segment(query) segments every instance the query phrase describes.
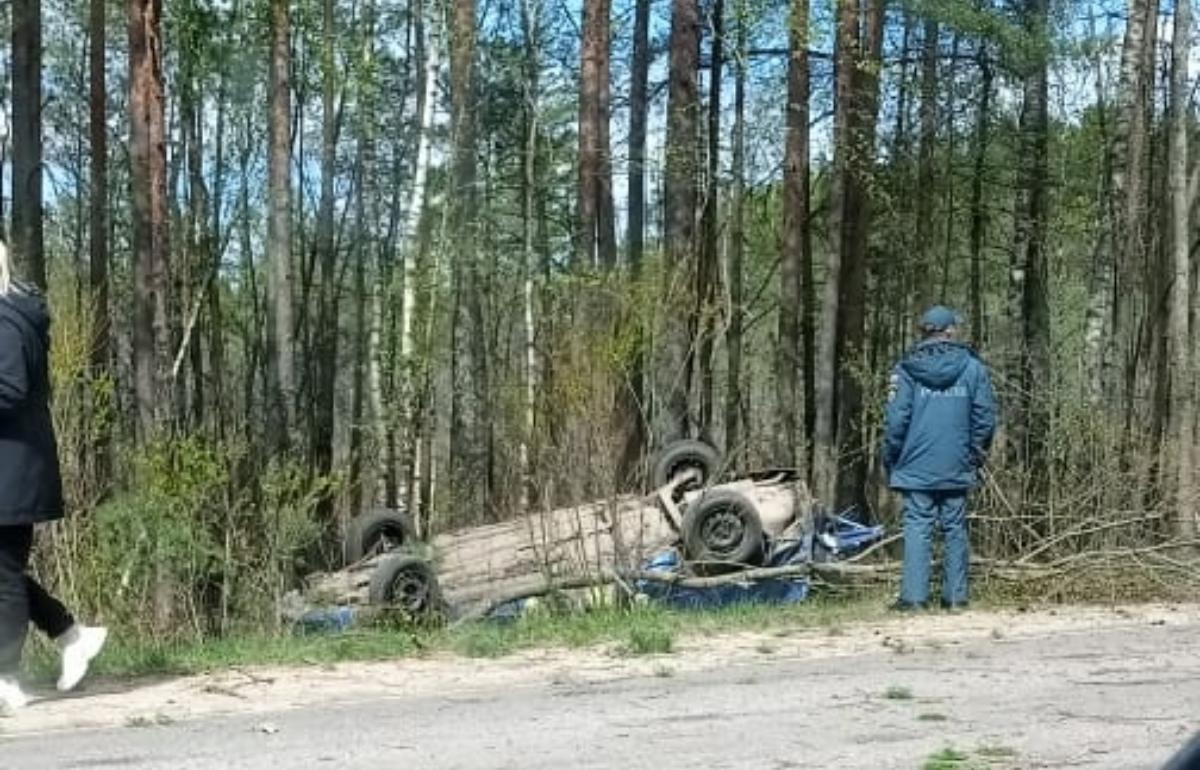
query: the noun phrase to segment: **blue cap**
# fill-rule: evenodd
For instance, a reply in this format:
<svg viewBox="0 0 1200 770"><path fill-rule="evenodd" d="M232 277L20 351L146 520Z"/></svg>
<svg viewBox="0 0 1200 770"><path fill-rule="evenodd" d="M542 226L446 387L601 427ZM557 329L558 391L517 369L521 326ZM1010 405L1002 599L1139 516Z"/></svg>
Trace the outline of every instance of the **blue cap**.
<svg viewBox="0 0 1200 770"><path fill-rule="evenodd" d="M945 306L937 305L928 309L922 317L921 324L922 329L933 332L940 332L950 327L959 325L961 321L958 314Z"/></svg>

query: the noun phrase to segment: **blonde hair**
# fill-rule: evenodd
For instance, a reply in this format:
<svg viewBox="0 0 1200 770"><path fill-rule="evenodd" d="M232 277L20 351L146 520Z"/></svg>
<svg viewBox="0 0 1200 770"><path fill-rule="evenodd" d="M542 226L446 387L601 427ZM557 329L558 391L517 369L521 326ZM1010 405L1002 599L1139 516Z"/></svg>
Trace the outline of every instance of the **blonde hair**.
<svg viewBox="0 0 1200 770"><path fill-rule="evenodd" d="M0 297L9 295L13 288L13 280L10 256L9 250L4 242L0 240Z"/></svg>

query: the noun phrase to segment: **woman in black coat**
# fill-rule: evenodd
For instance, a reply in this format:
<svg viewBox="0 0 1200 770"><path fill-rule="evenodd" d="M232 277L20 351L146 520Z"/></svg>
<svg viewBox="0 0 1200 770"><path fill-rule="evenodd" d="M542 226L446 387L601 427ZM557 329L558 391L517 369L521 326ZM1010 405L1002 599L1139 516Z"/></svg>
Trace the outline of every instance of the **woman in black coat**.
<svg viewBox="0 0 1200 770"><path fill-rule="evenodd" d="M36 290L13 280L7 248L0 242L0 715L9 714L25 705L26 698L16 677L30 620L58 643L62 651L62 667L58 685L60 691L74 688L106 640L107 629L77 625L66 608L26 573L33 543L34 525L63 518L64 510L61 478L50 408L49 350L50 346L50 318L46 302Z"/></svg>

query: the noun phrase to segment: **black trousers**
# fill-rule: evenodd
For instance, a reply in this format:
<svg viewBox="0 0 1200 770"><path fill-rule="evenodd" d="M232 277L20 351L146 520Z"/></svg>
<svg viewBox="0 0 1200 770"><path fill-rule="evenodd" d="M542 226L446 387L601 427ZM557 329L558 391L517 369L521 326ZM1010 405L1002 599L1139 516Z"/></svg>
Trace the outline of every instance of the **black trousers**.
<svg viewBox="0 0 1200 770"><path fill-rule="evenodd" d="M13 674L18 670L29 623L31 622L51 638L59 637L74 624L73 618L64 606L26 573L33 544L33 525L0 527L0 674Z"/></svg>

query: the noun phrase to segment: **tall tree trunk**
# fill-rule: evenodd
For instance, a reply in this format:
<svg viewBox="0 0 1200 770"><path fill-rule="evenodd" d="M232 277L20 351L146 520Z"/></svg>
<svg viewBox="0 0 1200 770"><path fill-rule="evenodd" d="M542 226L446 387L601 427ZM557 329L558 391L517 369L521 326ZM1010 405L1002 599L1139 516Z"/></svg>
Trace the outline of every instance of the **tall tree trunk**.
<svg viewBox="0 0 1200 770"><path fill-rule="evenodd" d="M213 435L219 440L224 440L227 428L227 413L225 376L225 347L220 285L220 279L226 239L222 214L225 191L225 164L226 102L228 74L225 64L221 64L216 99L217 103L212 200L217 202L211 207L212 225L208 246L210 251L207 274L209 314L209 359L208 368L212 398L211 422Z"/></svg>
<svg viewBox="0 0 1200 770"><path fill-rule="evenodd" d="M161 0L129 0L128 13L130 56L130 141L135 304L134 350L140 435L144 441L157 436L173 412L167 386L167 369L170 359L168 313L168 228L161 27Z"/></svg>
<svg viewBox="0 0 1200 770"><path fill-rule="evenodd" d="M915 221L914 198L919 198L919 193L912 191L916 179L912 174L910 119L913 84L910 80L911 57L919 19L915 13L906 8L901 8L902 28L899 55L900 65L897 86L896 106L889 154L892 159L893 188L895 217L902 222ZM890 276L881 276L881 291L898 292L904 299L893 310L886 334L887 344L883 347L893 355L907 344L907 333L913 311L921 302L922 287L916 264L920 250L914 247L915 228L901 227L894 235L893 252L902 255L902 268ZM917 82L918 90L922 82Z"/></svg>
<svg viewBox="0 0 1200 770"><path fill-rule="evenodd" d="M808 467L806 446L810 437L802 434L800 416L807 421L807 409L802 408L800 375L804 370L804 401L808 401L809 374L806 370L811 352L811 310L808 306L812 269L809 176L809 125L808 0L792 0L789 30L789 58L786 120L787 132L784 174L784 201L779 320L779 413L782 419L784 461L795 467Z"/></svg>
<svg viewBox="0 0 1200 770"><path fill-rule="evenodd" d="M437 390L434 386L435 369L433 351L437 337L436 332L441 311L440 293L431 280L426 282L428 289L422 294L423 316L422 341L423 360L421 391L418 401L421 408L420 416L416 499L420 514L415 523L419 525L417 532L422 538L434 531L433 520L438 465L435 458L441 409ZM423 216L420 242L419 265L426 276L434 276L442 273L441 251L431 246L434 236L441 243L447 230L446 224L449 218L449 207L443 207L437 231L431 226L432 216Z"/></svg>
<svg viewBox="0 0 1200 770"><path fill-rule="evenodd" d="M179 361L184 353L188 354L191 382L189 403L182 405L192 428L204 425L205 397L202 335L201 328L207 290L209 239L207 212L207 194L203 165L203 95L197 70L200 42L194 39L184 39L180 78L180 120L187 174L187 197L189 208L183 220L184 226L185 259L178 271L180 275L179 283L184 287L181 300L184 324Z"/></svg>
<svg viewBox="0 0 1200 770"><path fill-rule="evenodd" d="M613 211L609 121L610 117L610 58L611 0L586 0L583 9L579 114L579 178L577 204L578 228L577 266L593 268L600 266L611 268L616 262L615 221Z"/></svg>
<svg viewBox="0 0 1200 770"><path fill-rule="evenodd" d="M269 348L273 354L270 369L272 381L271 400L272 443L277 452L291 445L290 432L295 426L296 389L295 385L294 322L291 256L291 189L290 178L291 122L290 58L290 0L271 0L271 34L269 138L269 217L267 239L268 278L272 317L269 329Z"/></svg>
<svg viewBox="0 0 1200 770"><path fill-rule="evenodd" d="M953 267L956 238L955 233L956 208L955 193L955 165L957 161L956 132L954 122L956 107L955 99L957 84L953 69L948 76L946 113L948 117L946 148L944 208L945 225L944 240L944 249L940 274L939 302L949 302L951 274ZM959 34L955 31L951 45L950 60L955 62L959 59L960 41Z"/></svg>
<svg viewBox="0 0 1200 770"><path fill-rule="evenodd" d="M696 319L699 383L699 422L701 435L712 440L715 384L713 361L715 347L719 274L719 223L721 120L722 109L721 96L724 61L724 0L714 0L711 12L712 37L710 50L709 101L707 132L707 160L706 187L701 218L702 230L699 254Z"/></svg>
<svg viewBox="0 0 1200 770"><path fill-rule="evenodd" d="M1145 245L1149 102L1154 79L1152 61L1157 28L1158 0L1130 0L1121 64L1112 152L1113 255L1106 255L1100 272L1105 281L1110 274L1112 287L1108 304L1111 318L1105 346L1100 349L1100 369L1109 403L1122 407L1126 426L1132 420L1136 395L1133 382L1138 349L1136 308L1146 256Z"/></svg>
<svg viewBox="0 0 1200 770"><path fill-rule="evenodd" d="M12 98L13 156L12 179L12 244L18 275L44 289L48 286L45 260L43 236L42 149L42 33L41 0L14 0L12 7Z"/></svg>
<svg viewBox="0 0 1200 770"><path fill-rule="evenodd" d="M363 271L370 271L371 278L365 280L369 297L369 317L366 328L361 331L367 338L367 389L373 440L372 466L378 489L373 493L366 489L368 506L381 501L390 508L396 505L393 468L387 458L389 430L385 404L383 361L384 349L383 334L385 323L384 298L388 288L385 237L380 229L381 219L382 176L377 159L376 112L379 108L375 68L376 5L374 0L366 0L359 24L362 31L362 46L360 68L357 74L358 100L356 105L360 136L363 148L362 183L366 215L357 237L365 248Z"/></svg>
<svg viewBox="0 0 1200 770"><path fill-rule="evenodd" d="M1174 430L1175 458L1176 528L1180 538L1195 538L1199 523L1196 512L1195 461L1194 366L1189 328L1189 313L1191 305L1190 246L1190 207L1187 179L1189 158L1188 135L1189 100L1188 81L1191 23L1191 0L1176 0L1171 61L1171 70L1168 178L1171 218L1170 246L1173 258L1173 280L1171 288L1170 316L1172 423Z"/></svg>
<svg viewBox="0 0 1200 770"><path fill-rule="evenodd" d="M1021 158L1014 258L1010 289L1014 315L1020 319L1018 370L1016 380L1021 386L1012 423L1017 455L1029 475L1027 494L1037 495L1046 481L1045 444L1049 429L1050 357L1050 318L1046 289L1047 271L1045 249L1048 218L1048 50L1044 47L1048 40L1048 0L1028 0L1026 30L1037 47L1026 67L1020 126Z"/></svg>
<svg viewBox="0 0 1200 770"><path fill-rule="evenodd" d="M579 145L577 204L578 225L576 263L577 269L585 270L596 267L600 161L600 148L599 144L601 63L608 43L600 37L603 0L585 0L583 7L578 133Z"/></svg>
<svg viewBox="0 0 1200 770"><path fill-rule="evenodd" d="M825 281L823 290L820 332L817 355L816 410L814 441L814 483L817 496L827 502L833 499L837 480L836 421L839 362L839 324L843 279L844 231L852 214L847 202L853 171L852 125L855 106L855 73L860 57L859 9L856 0L838 0L837 7L835 65L835 105L833 177L830 192L830 216Z"/></svg>
<svg viewBox="0 0 1200 770"><path fill-rule="evenodd" d="M900 60L900 68L897 85L896 108L895 119L892 137L892 156L895 162L903 167L907 167L909 148L908 126L909 110L909 71L910 63L909 58L916 18L907 8L901 8L902 30L899 54Z"/></svg>
<svg viewBox="0 0 1200 770"><path fill-rule="evenodd" d="M243 119L239 151L238 170L241 181L239 188L239 241L242 273L241 277L249 300L251 323L243 330L243 384L242 409L243 435L248 445L256 446L262 434L262 419L257 419L263 406L269 403L270 396L266 387L264 330L268 322L255 262L254 237L249 188L252 182L250 170L251 157L258 146L252 130L251 116L247 113Z"/></svg>
<svg viewBox="0 0 1200 770"><path fill-rule="evenodd" d="M475 0L454 0L451 52L451 120L453 136L453 231L455 235L453 281L451 447L451 488L458 502L458 509L477 515L488 510L492 495L489 459L491 454L488 379L482 288L479 278L477 247L477 151L475 119L475 72L476 14Z"/></svg>
<svg viewBox="0 0 1200 770"><path fill-rule="evenodd" d="M843 221L846 255L842 261L843 298L839 304L841 331L840 393L842 397L838 410L838 449L846 464L838 477L838 492L832 499L839 508L854 504L865 509L869 428L862 421L864 412L862 373L865 369L866 296L867 274L869 270L868 237L871 220L871 188L873 183L876 131L878 115L883 34L886 16L885 0L870 0L864 25L862 58L855 71L857 99L852 118L852 182L846 200L852 219Z"/></svg>
<svg viewBox="0 0 1200 770"><path fill-rule="evenodd" d="M933 301L943 299L937 296L937 286L932 277L935 249L933 233L933 209L935 180L934 155L937 142L939 27L935 18L925 20L922 53L922 66L919 117L919 141L916 198L915 247L914 252L917 259L912 271L916 277L916 303L914 310L919 311Z"/></svg>
<svg viewBox="0 0 1200 770"><path fill-rule="evenodd" d="M369 354L367 340L369 332L366 267L370 257L370 245L364 236L368 226L368 169L371 165L369 144L360 132L357 141L355 177L357 181L354 230L356 235L352 249L353 261L353 350L351 409L349 440L350 465L349 469L350 515L357 515L363 508L364 492L370 500L370 491L364 489L363 469L364 465L364 434L367 393L367 361Z"/></svg>
<svg viewBox="0 0 1200 770"><path fill-rule="evenodd" d="M163 88L161 20L161 0L129 0L127 8L130 74L130 142L135 321L134 332L135 384L140 439L146 443L165 436L173 410L168 374L170 363L170 331L168 318L169 264L167 182ZM165 567L168 554L158 551L152 617L159 630L168 627L173 612L174 588Z"/></svg>
<svg viewBox="0 0 1200 770"><path fill-rule="evenodd" d="M333 466L336 390L339 353L339 273L334 235L335 223L334 183L336 172L337 135L335 37L336 33L335 0L323 0L322 45L322 102L321 187L316 237L320 263L319 322L317 333L316 392L311 449L313 470L319 476L329 476ZM333 495L324 495L320 501L318 510L331 542L337 535Z"/></svg>
<svg viewBox="0 0 1200 770"><path fill-rule="evenodd" d="M539 122L541 49L541 0L522 0L521 16L525 57L524 129L525 143L522 167L522 221L523 269L522 273L524 337L524 355L522 371L524 388L522 431L519 448L520 480L520 511L530 511L538 497L533 474L532 447L536 437L537 379L537 346L535 318L535 283L538 270L535 227Z"/></svg>
<svg viewBox="0 0 1200 770"><path fill-rule="evenodd" d="M697 173L697 123L699 116L698 84L699 12L697 0L672 0L669 64L668 106L664 190L666 262L662 330L656 378L666 382L657 391L666 390L666 423L659 429L665 434L662 439L685 437L691 433L690 392L687 369L693 347L688 319L695 305L696 235L695 221Z"/></svg>
<svg viewBox="0 0 1200 770"><path fill-rule="evenodd" d="M630 129L628 175L627 260L632 281L636 284L641 278L645 236L646 188L646 159L648 99L650 0L636 0L630 90ZM645 394L644 370L645 364L644 335L637 312L633 312L636 339L629 366L628 381L621 386L618 397L617 419L624 432L616 483L618 490L634 486L646 443Z"/></svg>
<svg viewBox="0 0 1200 770"><path fill-rule="evenodd" d="M428 177L433 146L432 135L440 60L440 27L435 13L428 13L422 3L418 13L418 48L422 62L418 107L419 132L414 179L410 190L404 234L402 315L400 337L400 360L402 368L402 398L405 433L403 443L408 484L409 509L421 515L414 506L416 481L420 472L419 432L416 427L420 421L418 392L419 388L415 338L413 331L417 307L418 262L421 250L421 220L428 207Z"/></svg>
<svg viewBox="0 0 1200 770"><path fill-rule="evenodd" d="M987 158L990 133L990 115L993 85L993 69L989 56L986 42L980 40L977 56L981 77L980 92L976 114L974 145L974 166L971 195L970 266L970 304L971 312L970 325L973 343L980 347L985 339L985 319L983 307L983 246L988 224L987 209L984 199L984 182L987 169Z"/></svg>
<svg viewBox="0 0 1200 770"><path fill-rule="evenodd" d="M612 43L611 22L612 0L593 0L598 6L596 24L598 28L599 51L598 64L599 75L597 109L598 117L597 132L599 167L596 191L598 198L596 206L597 216L597 261L602 268L611 269L617 265L617 244L615 230L616 220L613 194L611 132L611 66L610 62Z"/></svg>
<svg viewBox="0 0 1200 770"><path fill-rule="evenodd" d="M727 363L727 379L725 413L725 453L736 468L743 467L745 454L742 435L744 330L746 313L744 293L745 253L745 166L746 144L745 140L746 60L748 53L748 13L747 0L737 0L735 9L736 23L736 50L734 60L735 82L732 164L733 186L731 200L731 223L728 265L730 316L726 333Z"/></svg>
<svg viewBox="0 0 1200 770"><path fill-rule="evenodd" d="M89 0L89 92L90 178L89 232L90 252L90 276L93 346L91 352L91 377L100 382L109 377L112 358L111 330L109 302L108 199L108 175L107 95L105 51L106 43L106 0ZM106 490L109 485L111 426L107 424L93 426L94 444L94 478L98 491Z"/></svg>
<svg viewBox="0 0 1200 770"><path fill-rule="evenodd" d="M372 66L375 4L368 0L359 23L363 25L361 53L356 73L358 92L356 177L358 182L353 245L354 356L350 450L351 515L356 515L365 507L373 507L377 501L376 491L370 483L380 477L365 468L375 466L368 463L367 436L372 434L378 442L383 432L378 423L381 397L378 368L374 360L379 346L377 292L371 288L369 279L371 260L377 254L376 227L378 221L375 120L373 114ZM368 431L369 422L374 422L374 430ZM373 449L382 449L381 443Z"/></svg>

